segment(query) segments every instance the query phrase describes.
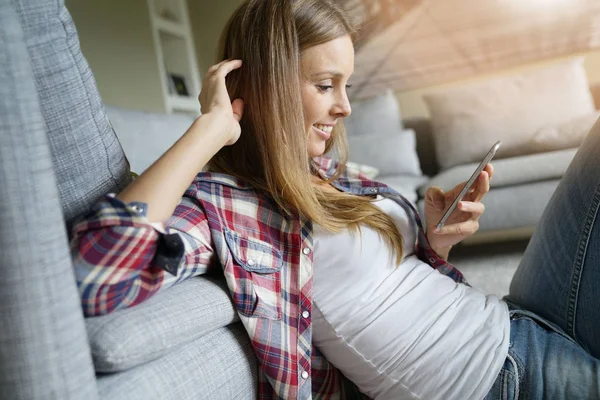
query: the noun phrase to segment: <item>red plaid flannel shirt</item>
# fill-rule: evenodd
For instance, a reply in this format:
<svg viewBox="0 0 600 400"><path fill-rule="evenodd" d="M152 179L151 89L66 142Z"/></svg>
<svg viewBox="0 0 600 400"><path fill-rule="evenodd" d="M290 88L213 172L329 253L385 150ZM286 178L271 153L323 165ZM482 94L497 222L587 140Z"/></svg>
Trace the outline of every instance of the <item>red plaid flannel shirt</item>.
<svg viewBox="0 0 600 400"><path fill-rule="evenodd" d="M150 224L146 218L146 205L142 203L125 204L111 196L98 203L73 229L72 249L75 271L85 314L89 316L104 314L137 304L182 280L205 273L215 255L222 267L235 307L249 335L259 362L259 399L342 399L365 398L345 377L322 356L311 340L312 286L313 280L312 223L300 217L280 212L271 198L258 193L242 181L222 174L200 173L188 189L171 218L164 224ZM357 172L348 171L334 183L339 189L360 195L383 195L396 201L415 218L415 227L419 232L415 251L425 262L459 282L464 282L462 274L430 250L417 213L408 200L383 184L368 180ZM332 160L320 159L320 172L330 177L336 169Z"/></svg>

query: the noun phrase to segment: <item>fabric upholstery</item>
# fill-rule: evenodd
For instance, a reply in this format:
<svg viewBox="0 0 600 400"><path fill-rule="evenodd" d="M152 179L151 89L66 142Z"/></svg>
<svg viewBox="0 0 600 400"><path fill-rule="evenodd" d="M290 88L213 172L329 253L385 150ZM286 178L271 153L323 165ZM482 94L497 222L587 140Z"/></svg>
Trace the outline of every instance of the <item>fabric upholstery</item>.
<svg viewBox="0 0 600 400"><path fill-rule="evenodd" d="M344 125L349 136L367 135L376 132L385 132L401 130L403 129L401 113L398 102L392 90L388 90L381 95L355 101L351 101L352 113L348 117L343 120Z"/></svg>
<svg viewBox="0 0 600 400"><path fill-rule="evenodd" d="M173 350L163 357L125 372L98 376L98 384L101 398L109 400L232 400L257 399L256 379L257 375L257 363L247 335L240 322L214 331L186 345Z"/></svg>
<svg viewBox="0 0 600 400"><path fill-rule="evenodd" d="M517 75L507 76L473 83L425 95L424 98L431 114L437 158L442 169L465 163L479 161L497 140L502 140L503 144L496 157L496 159L534 153L535 149L531 147L531 138L540 128L556 125L577 117L592 113L595 109L581 57L571 60Z"/></svg>
<svg viewBox="0 0 600 400"><path fill-rule="evenodd" d="M412 130L391 130L384 132L376 132L366 135L348 137L349 153L349 160L358 163L371 165L379 170L379 176L401 175L418 176L422 175L416 150L416 145L415 132Z"/></svg>
<svg viewBox="0 0 600 400"><path fill-rule="evenodd" d="M229 297L223 277L215 278L198 277L183 282L137 306L103 316L85 319L96 372L115 372L129 369L156 359L181 346L186 345L204 335L238 320L237 314Z"/></svg>
<svg viewBox="0 0 600 400"><path fill-rule="evenodd" d="M590 131L592 127L600 117L600 110L596 112L572 119L568 121L555 126L548 126L541 129L534 134L531 145L537 152L545 152L577 147L579 147Z"/></svg>
<svg viewBox="0 0 600 400"><path fill-rule="evenodd" d="M577 152L577 148L569 149L518 157L496 160L492 160L492 164L494 168L494 175L490 183L491 188L507 187L511 186L528 184L540 181L560 179ZM428 182L428 186L438 186L445 190L449 190L460 183L468 180L477 167L479 162L457 166L446 170L434 177ZM424 196L427 187L421 187L419 191L420 195Z"/></svg>
<svg viewBox="0 0 600 400"><path fill-rule="evenodd" d="M0 219L2 226L0 233L0 352L0 397L4 399L97 399L97 390L78 295L73 276L68 246L45 127L45 123L34 82L32 67L19 17L27 13L29 21L51 19L52 13L61 8L59 2L19 1L1 1L0 7Z"/></svg>
<svg viewBox="0 0 600 400"><path fill-rule="evenodd" d="M195 118L184 114L163 114L124 109L110 106L106 106L106 112L131 165L131 170L137 173L141 173L155 161L180 137L185 133Z"/></svg>
<svg viewBox="0 0 600 400"><path fill-rule="evenodd" d="M16 5L32 65L35 84L48 137L61 201L65 218L68 222L86 211L92 203L107 192L117 192L127 184L129 177L127 163L116 136L108 123L92 72L81 52L79 41L72 19L62 0L51 1L43 0L12 0Z"/></svg>

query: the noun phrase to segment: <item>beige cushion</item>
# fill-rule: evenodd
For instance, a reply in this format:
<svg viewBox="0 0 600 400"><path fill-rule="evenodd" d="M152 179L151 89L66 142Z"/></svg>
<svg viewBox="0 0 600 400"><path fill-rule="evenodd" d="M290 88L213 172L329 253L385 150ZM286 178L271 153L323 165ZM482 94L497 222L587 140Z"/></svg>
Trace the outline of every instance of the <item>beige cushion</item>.
<svg viewBox="0 0 600 400"><path fill-rule="evenodd" d="M554 126L545 127L536 132L532 139L532 146L538 152L544 152L579 147L593 126L600 117L600 110L596 112L572 119L564 123Z"/></svg>
<svg viewBox="0 0 600 400"><path fill-rule="evenodd" d="M495 141L502 140L503 144L495 158L500 158L533 153L532 138L541 129L548 126L555 126L572 119L592 113L595 110L581 56L552 66L516 75L508 76L470 84L457 88L429 94L424 97L431 114L436 151L439 163L442 169L465 163L480 161Z"/></svg>

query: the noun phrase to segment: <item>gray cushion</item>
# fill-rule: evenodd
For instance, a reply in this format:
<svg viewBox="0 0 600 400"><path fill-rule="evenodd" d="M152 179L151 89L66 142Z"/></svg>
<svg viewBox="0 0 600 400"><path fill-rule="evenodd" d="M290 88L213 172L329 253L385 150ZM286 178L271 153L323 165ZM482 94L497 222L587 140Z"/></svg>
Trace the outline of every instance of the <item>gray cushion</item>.
<svg viewBox="0 0 600 400"><path fill-rule="evenodd" d="M378 132L373 132L367 135L353 136L348 136L349 154L349 160L361 164L371 165L379 170L378 176L401 175L420 176L422 175L416 150L416 145L415 132L412 130L403 130L393 129L393 130Z"/></svg>
<svg viewBox="0 0 600 400"><path fill-rule="evenodd" d="M150 299L136 306L103 316L85 319L96 372L112 372L121 371L137 366L155 359L214 330L236 321L238 317L233 307L223 278L213 278L199 277L189 279Z"/></svg>
<svg viewBox="0 0 600 400"><path fill-rule="evenodd" d="M33 69L35 83L50 144L58 187L65 218L68 222L85 211L95 200L107 192L117 192L128 183L128 166L118 141L108 122L92 73L80 50L79 40L72 20L62 1L33 0L29 1L16 1L20 8L19 12Z"/></svg>
<svg viewBox="0 0 600 400"><path fill-rule="evenodd" d="M98 384L101 398L109 400L188 400L232 400L257 399L257 363L247 334L241 324L237 323L210 333L189 344L178 348L159 359L122 373L98 376Z"/></svg>
<svg viewBox="0 0 600 400"><path fill-rule="evenodd" d="M140 173L150 166L157 159L180 137L185 133L195 118L184 114L162 114L131 110L107 106L106 111L112 125L122 145L126 155L131 165L131 170Z"/></svg>
<svg viewBox="0 0 600 400"><path fill-rule="evenodd" d="M403 129L401 114L398 102L393 92L388 89L384 94L366 99L351 102L352 110L351 115L344 119L344 125L349 136L353 136L369 134L376 132L383 132L394 131Z"/></svg>
<svg viewBox="0 0 600 400"><path fill-rule="evenodd" d="M544 210L556 188L560 180L556 179L554 180L540 181L527 184L496 188L491 189L482 201L486 206L485 212L481 217L479 221L480 225L479 232L484 233L492 231L512 230L520 228L527 228L534 227L538 222L541 217ZM424 216L424 203L422 199L419 202L419 212Z"/></svg>
<svg viewBox="0 0 600 400"><path fill-rule="evenodd" d="M491 161L494 168L494 175L491 182L491 187L494 188L525 184L539 181L560 179L564 174L578 149L574 149L570 149L497 160ZM445 190L449 190L458 184L469 179L479 163L472 163L453 167L442 172L430 180L426 187L421 187L420 192L421 197L423 197L428 186L438 186Z"/></svg>
<svg viewBox="0 0 600 400"><path fill-rule="evenodd" d="M19 18L26 14L29 20L55 20L55 13L62 8L60 2L43 2L28 0L21 3L14 1L0 1L0 225L0 393L1 399L96 399L97 393L92 364L86 337L78 293L73 275L68 246L44 123L29 57Z"/></svg>

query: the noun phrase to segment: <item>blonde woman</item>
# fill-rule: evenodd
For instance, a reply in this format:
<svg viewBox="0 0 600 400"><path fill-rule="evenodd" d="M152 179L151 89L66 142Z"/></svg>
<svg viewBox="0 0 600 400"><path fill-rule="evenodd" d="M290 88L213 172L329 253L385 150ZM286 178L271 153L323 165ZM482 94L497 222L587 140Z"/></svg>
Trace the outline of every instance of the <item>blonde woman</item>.
<svg viewBox="0 0 600 400"><path fill-rule="evenodd" d="M426 235L416 212L400 193L344 168L347 151L342 119L352 113L345 89L354 70L353 30L341 9L324 0L247 0L235 11L221 39L221 62L209 69L199 98L203 113L173 147L122 193L104 198L74 229L73 254L85 315L103 314L134 305L176 283L214 268L222 268L236 308L250 337L260 366L259 393L260 399L361 398L393 399L566 398L599 397L600 346L595 338L600 332L598 281L600 277L600 235L596 216L600 201L600 177L593 154L600 151L598 132L590 136L565 177L529 248L508 302L470 289L459 272L445 261L452 246L476 231L493 169L488 165L471 192L441 231L432 229L460 186L447 193L431 187L426 194ZM336 145L341 163L320 157ZM538 314L520 308L532 307ZM210 172L199 172L207 165Z"/></svg>

